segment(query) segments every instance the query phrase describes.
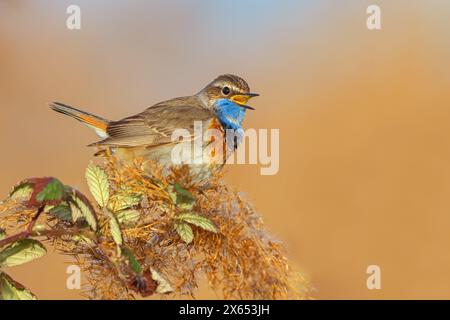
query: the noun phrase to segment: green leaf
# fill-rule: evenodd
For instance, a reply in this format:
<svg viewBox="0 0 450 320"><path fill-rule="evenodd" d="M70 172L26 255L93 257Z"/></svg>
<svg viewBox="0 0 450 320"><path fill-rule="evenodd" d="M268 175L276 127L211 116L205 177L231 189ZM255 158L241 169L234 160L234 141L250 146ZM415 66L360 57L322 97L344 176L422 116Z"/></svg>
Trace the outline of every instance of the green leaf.
<svg viewBox="0 0 450 320"><path fill-rule="evenodd" d="M22 285L14 280L5 273L0 273L0 294L1 300L37 300L36 296L27 289Z"/></svg>
<svg viewBox="0 0 450 320"><path fill-rule="evenodd" d="M84 201L79 198L75 198L76 203L81 212L82 215L92 230L96 231L97 229L97 221L95 213L90 206L87 205Z"/></svg>
<svg viewBox="0 0 450 320"><path fill-rule="evenodd" d="M176 222L175 225L175 229L183 241L188 244L192 242L194 236L193 233L192 228L186 223L180 222Z"/></svg>
<svg viewBox="0 0 450 320"><path fill-rule="evenodd" d="M110 200L108 207L111 211L116 212L133 207L137 205L141 202L142 197L140 195L134 194L127 195L125 194L115 194Z"/></svg>
<svg viewBox="0 0 450 320"><path fill-rule="evenodd" d="M4 229L0 228L0 240L4 239L6 236L6 231Z"/></svg>
<svg viewBox="0 0 450 320"><path fill-rule="evenodd" d="M72 212L70 206L69 206L66 204L60 204L62 205L55 206L48 210L48 213L56 217L61 220L66 221L72 221Z"/></svg>
<svg viewBox="0 0 450 320"><path fill-rule="evenodd" d="M111 232L112 237L115 243L120 246L121 245L123 244L123 239L122 234L119 223L116 217L111 213L110 215L109 224Z"/></svg>
<svg viewBox="0 0 450 320"><path fill-rule="evenodd" d="M33 191L33 186L31 183L25 182L24 183L20 183L16 186L14 188L10 194L9 197L12 199L20 199L27 200L30 198Z"/></svg>
<svg viewBox="0 0 450 320"><path fill-rule="evenodd" d="M36 240L32 239L24 239L13 243L4 249L0 253L0 267L9 267L21 265L23 264L39 258L46 254L46 249L43 244Z"/></svg>
<svg viewBox="0 0 450 320"><path fill-rule="evenodd" d="M73 195L72 198L75 203L70 203L73 221L76 222L80 217L84 218L92 230L96 231L97 229L97 221L95 213L90 206L89 206L81 199L75 195Z"/></svg>
<svg viewBox="0 0 450 320"><path fill-rule="evenodd" d="M122 247L122 250L123 254L128 260L133 271L137 274L141 274L142 272L142 268L138 261L137 260L134 254L130 249L126 247Z"/></svg>
<svg viewBox="0 0 450 320"><path fill-rule="evenodd" d="M181 214L176 218L178 219L196 226L208 231L212 232L217 233L217 229L213 222L207 218L196 214L190 213L184 213L186 214Z"/></svg>
<svg viewBox="0 0 450 320"><path fill-rule="evenodd" d="M103 208L107 206L109 199L109 185L108 178L106 172L97 166L91 163L88 167L85 174L86 178L90 191L95 199L99 206Z"/></svg>
<svg viewBox="0 0 450 320"><path fill-rule="evenodd" d="M174 189L174 190L177 196L176 197L176 204L193 204L195 201L195 199L191 193L187 190L183 188L180 184L176 183L175 182Z"/></svg>
<svg viewBox="0 0 450 320"><path fill-rule="evenodd" d="M77 206L74 199L74 202L69 202L69 204L71 212L72 220L74 223L81 219L84 219L80 209Z"/></svg>
<svg viewBox="0 0 450 320"><path fill-rule="evenodd" d="M155 270L153 268L149 269L151 270L152 279L156 281L158 285L156 291L157 293L164 294L170 293L174 291L172 287L168 281L163 277Z"/></svg>
<svg viewBox="0 0 450 320"><path fill-rule="evenodd" d="M139 211L137 210L129 209L131 210L124 210L117 213L116 216L119 223L123 225L128 226L135 224L139 221L141 215Z"/></svg>
<svg viewBox="0 0 450 320"><path fill-rule="evenodd" d="M65 189L63 184L57 179L53 179L36 195L36 199L38 202L51 201L57 201L62 199L65 193Z"/></svg>

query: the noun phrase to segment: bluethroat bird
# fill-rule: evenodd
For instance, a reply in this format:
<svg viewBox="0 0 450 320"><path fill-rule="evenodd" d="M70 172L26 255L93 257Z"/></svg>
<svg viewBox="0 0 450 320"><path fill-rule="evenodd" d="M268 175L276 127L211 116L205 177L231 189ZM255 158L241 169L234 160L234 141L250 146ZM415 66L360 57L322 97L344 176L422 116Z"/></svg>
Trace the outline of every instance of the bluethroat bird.
<svg viewBox="0 0 450 320"><path fill-rule="evenodd" d="M226 159L239 144L243 121L247 110L254 110L247 103L249 99L259 95L251 92L248 85L242 78L235 75L227 74L218 77L195 95L176 98L155 104L138 114L116 121L111 121L84 111L56 102L51 103L50 107L55 111L69 116L92 128L102 140L88 146L100 147L101 151L109 148L123 160L132 160L139 157L155 161L165 168L173 164L172 153L174 146L178 144L179 140L173 141L172 136L175 129L187 129L192 140L194 140L194 123L200 121L202 130L215 129L222 133L225 151L223 153L224 161L217 163L216 158L206 146L212 141L202 142L202 161L190 165L193 175L198 175L199 179L207 178L213 169L221 168ZM233 137L233 141L226 141L226 133L230 131L239 133Z"/></svg>

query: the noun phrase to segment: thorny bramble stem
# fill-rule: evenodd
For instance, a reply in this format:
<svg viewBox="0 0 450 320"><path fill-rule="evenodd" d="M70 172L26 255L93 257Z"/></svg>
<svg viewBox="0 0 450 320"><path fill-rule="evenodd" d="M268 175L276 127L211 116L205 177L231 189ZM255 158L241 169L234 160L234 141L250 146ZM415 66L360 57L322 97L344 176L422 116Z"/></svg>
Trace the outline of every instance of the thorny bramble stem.
<svg viewBox="0 0 450 320"><path fill-rule="evenodd" d="M6 239L0 240L0 247L2 247L17 241L25 239L33 235L33 229L40 215L43 213L45 206L40 206L42 207L39 207L36 214L32 219L26 230L11 236L4 238Z"/></svg>

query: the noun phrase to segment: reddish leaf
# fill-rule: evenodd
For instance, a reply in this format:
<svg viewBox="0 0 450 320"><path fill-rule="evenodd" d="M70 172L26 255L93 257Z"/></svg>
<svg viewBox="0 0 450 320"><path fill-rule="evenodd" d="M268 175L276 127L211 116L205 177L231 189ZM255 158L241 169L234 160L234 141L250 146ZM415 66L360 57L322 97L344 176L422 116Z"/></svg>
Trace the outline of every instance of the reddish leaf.
<svg viewBox="0 0 450 320"><path fill-rule="evenodd" d="M43 205L57 205L61 203L65 196L65 192L64 187L60 181L54 178L50 177L44 177L42 178L35 178L27 179L26 182L33 185L33 191L31 196L28 202L28 207L39 207Z"/></svg>

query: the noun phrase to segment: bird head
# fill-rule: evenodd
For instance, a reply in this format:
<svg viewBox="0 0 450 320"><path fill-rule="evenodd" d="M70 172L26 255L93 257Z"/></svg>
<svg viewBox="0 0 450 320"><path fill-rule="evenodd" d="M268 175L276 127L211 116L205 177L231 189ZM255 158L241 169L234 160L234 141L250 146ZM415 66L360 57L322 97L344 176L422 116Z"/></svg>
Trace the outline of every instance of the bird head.
<svg viewBox="0 0 450 320"><path fill-rule="evenodd" d="M253 97L259 96L255 93L251 93L248 85L245 80L235 75L226 74L218 77L210 83L197 94L205 105L205 106L216 111L220 106L225 104L238 106L238 108L255 110L246 103Z"/></svg>

